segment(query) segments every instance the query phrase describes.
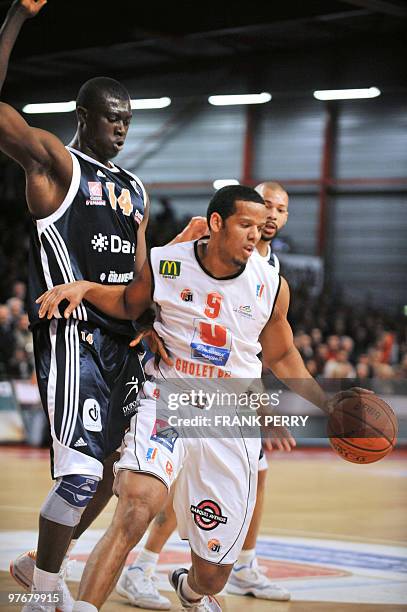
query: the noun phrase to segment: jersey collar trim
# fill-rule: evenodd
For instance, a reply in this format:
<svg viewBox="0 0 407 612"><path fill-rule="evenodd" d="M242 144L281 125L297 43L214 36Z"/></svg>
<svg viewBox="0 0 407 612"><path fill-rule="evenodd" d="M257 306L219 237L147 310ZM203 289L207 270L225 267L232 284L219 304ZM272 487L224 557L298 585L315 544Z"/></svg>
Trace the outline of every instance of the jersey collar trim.
<svg viewBox="0 0 407 612"><path fill-rule="evenodd" d="M232 275L223 277L217 277L212 274L205 268L200 259L198 253L198 246L199 240L194 241L194 252L196 260L200 267L206 275L207 275L216 280L222 281L229 280L236 278L242 274L245 270L246 266L245 265L236 273Z"/></svg>
<svg viewBox="0 0 407 612"><path fill-rule="evenodd" d="M112 165L111 167L105 165L91 157L76 149L72 147L68 146L66 148L70 151L88 161L111 172L115 172L116 173L120 172L120 169L113 164Z"/></svg>

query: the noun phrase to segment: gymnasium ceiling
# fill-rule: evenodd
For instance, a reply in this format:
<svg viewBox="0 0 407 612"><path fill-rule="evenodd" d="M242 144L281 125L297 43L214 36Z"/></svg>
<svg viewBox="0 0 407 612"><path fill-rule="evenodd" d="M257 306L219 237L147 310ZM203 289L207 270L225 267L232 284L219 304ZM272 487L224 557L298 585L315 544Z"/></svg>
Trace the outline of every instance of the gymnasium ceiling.
<svg viewBox="0 0 407 612"><path fill-rule="evenodd" d="M208 0L202 2L181 0L174 2L127 0L49 0L39 17L26 23L12 57L5 93L8 99L19 99L28 89L34 93L52 89L60 93L69 86L76 87L90 76L107 75L120 79L140 79L158 76L211 70L221 65L231 67L245 65L248 73L256 67L287 57L300 58L307 54L327 58L338 54L355 55L363 48L370 59L386 51L400 74L404 71L405 39L407 20L407 3L403 0L290 0L261 2L257 0L236 3ZM0 20L4 18L10 2L0 0Z"/></svg>

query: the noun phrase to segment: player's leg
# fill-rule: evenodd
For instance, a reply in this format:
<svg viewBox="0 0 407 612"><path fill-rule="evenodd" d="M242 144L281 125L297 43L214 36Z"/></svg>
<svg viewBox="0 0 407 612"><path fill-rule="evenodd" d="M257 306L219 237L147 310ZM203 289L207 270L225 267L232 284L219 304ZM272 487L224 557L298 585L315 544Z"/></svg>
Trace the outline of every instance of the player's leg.
<svg viewBox="0 0 407 612"><path fill-rule="evenodd" d="M176 590L184 607L195 605L205 606L211 610L220 610L219 605L212 596L223 588L242 547L248 530L256 499L257 473L260 444L259 439L225 438L203 438L186 440L187 455L177 481L174 498L174 504L181 538L189 541L193 555L193 567L190 577L186 569L181 568L170 573L170 581Z"/></svg>
<svg viewBox="0 0 407 612"><path fill-rule="evenodd" d="M118 461L120 457L120 453L115 451L104 461L103 478L98 484L96 494L86 507L79 523L75 529L73 535L73 541L76 541L88 528L99 515L113 496L113 486L114 478L113 467L114 463Z"/></svg>
<svg viewBox="0 0 407 612"><path fill-rule="evenodd" d="M117 576L130 550L134 547L144 534L148 527L149 523L164 503L167 495L167 489L165 484L157 478L151 475L121 470L118 476L118 484L116 488L119 498L112 522L102 538L92 552L87 562L80 585L78 599L82 602L87 602L99 609L106 600L113 587Z"/></svg>
<svg viewBox="0 0 407 612"><path fill-rule="evenodd" d="M196 604L199 609L206 610L214 612L221 612L220 604L214 596L222 590L227 581L234 564L227 564L217 565L201 558L191 550L192 564L191 569L180 568L171 572L169 576L170 582L174 588L182 604L184 609L192 608Z"/></svg>
<svg viewBox="0 0 407 612"><path fill-rule="evenodd" d="M259 532L264 506L265 491L267 476L267 460L262 450L259 461L258 481L256 503L249 529L243 547L233 568L227 586L227 592L239 595L245 595L250 594L258 598L279 601L286 601L290 599L290 593L284 588L270 581L268 577L262 573L258 566L256 554L256 544Z"/></svg>
<svg viewBox="0 0 407 612"><path fill-rule="evenodd" d="M135 606L151 609L168 610L171 606L170 600L159 593L155 583L155 573L160 552L176 527L176 517L173 509L174 483L170 490L167 500L164 506L157 514L151 525L147 541L143 548L138 554L133 564L122 573L116 588L120 595L124 596Z"/></svg>

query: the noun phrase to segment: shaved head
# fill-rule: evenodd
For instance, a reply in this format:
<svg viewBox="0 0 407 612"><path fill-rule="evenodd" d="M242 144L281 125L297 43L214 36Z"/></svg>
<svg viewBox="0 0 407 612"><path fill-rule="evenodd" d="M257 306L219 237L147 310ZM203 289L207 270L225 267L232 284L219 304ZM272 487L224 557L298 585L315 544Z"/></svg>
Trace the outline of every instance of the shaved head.
<svg viewBox="0 0 407 612"><path fill-rule="evenodd" d="M282 185L275 181L266 181L268 182L263 182L256 186L255 189L264 200L267 208L267 221L262 234L261 240L268 243L273 239L284 226L286 224L288 217L288 209L289 197Z"/></svg>

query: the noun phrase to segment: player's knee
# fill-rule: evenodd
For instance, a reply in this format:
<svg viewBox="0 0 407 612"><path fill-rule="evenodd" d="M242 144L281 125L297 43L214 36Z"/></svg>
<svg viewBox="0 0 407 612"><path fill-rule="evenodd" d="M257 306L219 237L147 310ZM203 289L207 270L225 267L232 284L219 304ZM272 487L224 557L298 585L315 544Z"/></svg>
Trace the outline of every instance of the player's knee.
<svg viewBox="0 0 407 612"><path fill-rule="evenodd" d="M83 512L88 504L96 493L98 483L98 479L94 477L78 475L67 475L58 479L48 495L40 511L42 517L50 521L67 526L74 527L79 523Z"/></svg>
<svg viewBox="0 0 407 612"><path fill-rule="evenodd" d="M213 565L197 571L195 571L194 576L200 592L209 595L214 595L220 592L226 584L231 570L231 566Z"/></svg>
<svg viewBox="0 0 407 612"><path fill-rule="evenodd" d="M124 496L122 494L119 499L119 503L121 504L120 521L122 530L126 533L129 540L138 539L140 531L144 533L147 529L150 523L154 517L154 513L148 500L135 493L129 493Z"/></svg>

